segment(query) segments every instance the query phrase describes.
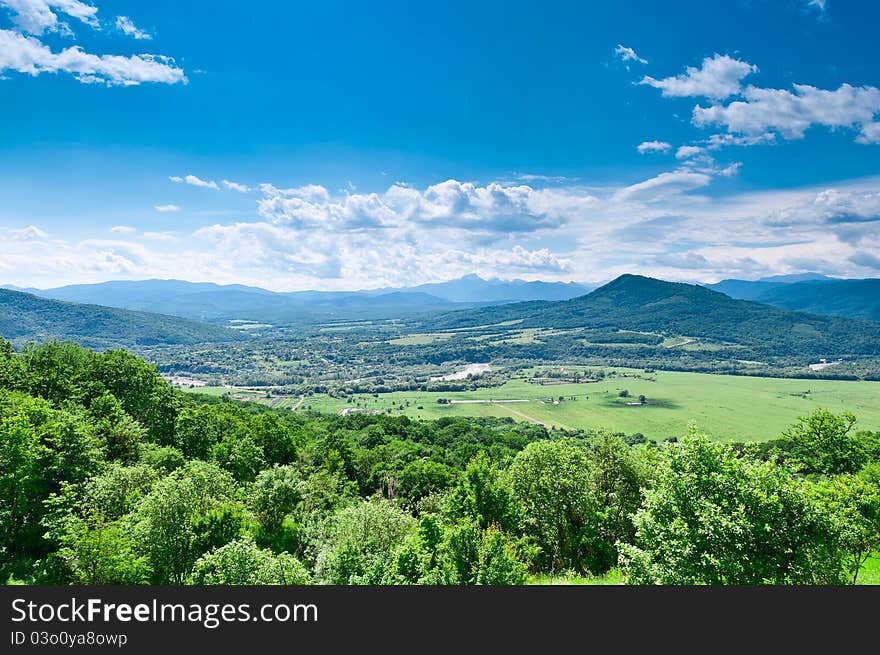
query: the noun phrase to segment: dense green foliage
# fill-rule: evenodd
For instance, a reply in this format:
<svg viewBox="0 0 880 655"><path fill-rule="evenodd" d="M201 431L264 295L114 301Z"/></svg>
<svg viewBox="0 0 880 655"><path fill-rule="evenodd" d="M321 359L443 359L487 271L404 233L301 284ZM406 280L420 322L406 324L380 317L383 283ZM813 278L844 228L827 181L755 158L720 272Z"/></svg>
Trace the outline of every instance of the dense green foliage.
<svg viewBox="0 0 880 655"><path fill-rule="evenodd" d="M877 547L880 488L878 435L852 432L850 418L821 412L804 418L765 449L717 445L698 437L659 444L602 433L566 432L502 419L448 418L422 422L402 416L298 414L192 396L172 390L149 364L123 351L91 352L74 345L52 342L17 353L0 341L0 573L4 580L56 584L523 584L530 575L601 575L619 566L630 583L852 583Z"/></svg>
<svg viewBox="0 0 880 655"><path fill-rule="evenodd" d="M16 343L54 339L70 339L87 347L101 348L124 347L148 347L157 345L192 344L207 342L226 342L240 340L242 336L232 330L178 317L94 305L78 304L47 299L25 293L0 288L0 335Z"/></svg>

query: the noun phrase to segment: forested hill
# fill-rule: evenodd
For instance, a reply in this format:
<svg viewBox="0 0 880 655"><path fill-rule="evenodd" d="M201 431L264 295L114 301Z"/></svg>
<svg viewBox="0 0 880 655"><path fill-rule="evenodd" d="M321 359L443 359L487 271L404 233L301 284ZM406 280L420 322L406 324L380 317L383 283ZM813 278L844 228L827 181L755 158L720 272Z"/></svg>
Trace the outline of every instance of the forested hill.
<svg viewBox="0 0 880 655"><path fill-rule="evenodd" d="M27 341L70 340L87 347L101 349L115 347L139 347L176 344L188 345L197 343L240 340L243 336L233 330L171 316L86 304L80 304L46 299L25 293L0 288L0 336L19 345Z"/></svg>
<svg viewBox="0 0 880 655"><path fill-rule="evenodd" d="M431 322L435 330L509 323L511 328L606 329L654 332L667 335L684 336L747 346L752 350L779 356L796 355L835 356L880 354L880 322L820 316L785 310L755 302L736 300L701 286L668 282L646 277L626 274L587 295L566 301L521 303L448 313Z"/></svg>

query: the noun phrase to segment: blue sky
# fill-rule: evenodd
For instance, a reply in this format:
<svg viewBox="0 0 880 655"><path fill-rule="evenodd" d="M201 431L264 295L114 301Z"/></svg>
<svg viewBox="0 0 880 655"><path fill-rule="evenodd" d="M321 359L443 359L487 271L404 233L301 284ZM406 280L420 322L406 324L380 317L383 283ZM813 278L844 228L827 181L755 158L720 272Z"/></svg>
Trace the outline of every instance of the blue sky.
<svg viewBox="0 0 880 655"><path fill-rule="evenodd" d="M0 282L27 286L155 277L247 283L278 289L345 288L416 284L475 272L487 277L603 281L627 271L695 282L815 270L845 277L880 276L880 46L875 36L880 8L847 0L752 0L737 2L444 2L271 2L248 8L237 2L127 2L116 0L0 0Z"/></svg>

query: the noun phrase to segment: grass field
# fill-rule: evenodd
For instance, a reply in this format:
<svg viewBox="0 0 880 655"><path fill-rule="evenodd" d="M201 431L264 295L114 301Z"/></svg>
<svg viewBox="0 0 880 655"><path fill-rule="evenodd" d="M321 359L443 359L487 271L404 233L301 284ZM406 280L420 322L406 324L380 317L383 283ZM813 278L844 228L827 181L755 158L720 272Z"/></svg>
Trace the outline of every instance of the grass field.
<svg viewBox="0 0 880 655"><path fill-rule="evenodd" d="M355 404L321 395L306 397L300 408L335 413L347 407L363 407L428 419L446 416L503 416L564 428L604 428L629 434L639 432L649 438L660 439L686 434L689 423L694 423L698 429L721 441L758 441L774 438L796 419L820 407L837 412L849 410L857 416L859 429L880 430L880 382L862 382L768 378L659 371L649 374L616 368L618 375L595 383L540 386L518 377L502 386L467 392L397 392L378 395L357 395ZM279 407L294 407L299 397L267 399L265 394L236 391L237 395ZM230 389L206 387L192 390L202 393L222 394ZM452 404L438 404L438 398L487 402ZM527 400L517 403L488 402L498 400ZM637 404L640 394L647 398L646 404ZM621 398L619 392L626 389L629 397ZM620 377L621 373L640 377Z"/></svg>
<svg viewBox="0 0 880 655"><path fill-rule="evenodd" d="M862 585L880 585L880 551L872 555L866 562L860 572L857 580L857 584Z"/></svg>

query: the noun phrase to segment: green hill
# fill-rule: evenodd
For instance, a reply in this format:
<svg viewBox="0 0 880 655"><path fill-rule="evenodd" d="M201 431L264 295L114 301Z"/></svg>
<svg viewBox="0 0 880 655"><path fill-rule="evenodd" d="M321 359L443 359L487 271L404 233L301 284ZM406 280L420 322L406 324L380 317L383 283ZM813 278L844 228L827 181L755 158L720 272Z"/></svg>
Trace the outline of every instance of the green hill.
<svg viewBox="0 0 880 655"><path fill-rule="evenodd" d="M435 329L451 329L463 327L509 323L512 328L596 329L642 331L672 336L687 336L716 342L746 346L753 352L771 356L843 356L847 355L870 356L880 355L880 323L829 316L819 316L786 310L759 303L734 299L701 286L668 282L635 275L624 275L589 294L567 301L522 303L449 313L432 322Z"/></svg>
<svg viewBox="0 0 880 655"><path fill-rule="evenodd" d="M106 307L98 305L72 303L42 298L26 293L0 289L0 336L16 344L54 339L75 341L83 346L100 349L119 347L133 348L175 344L188 345L197 343L242 340L242 335L229 329L171 316Z"/></svg>

